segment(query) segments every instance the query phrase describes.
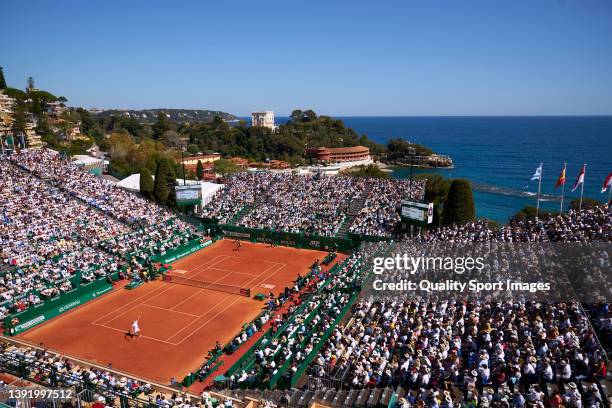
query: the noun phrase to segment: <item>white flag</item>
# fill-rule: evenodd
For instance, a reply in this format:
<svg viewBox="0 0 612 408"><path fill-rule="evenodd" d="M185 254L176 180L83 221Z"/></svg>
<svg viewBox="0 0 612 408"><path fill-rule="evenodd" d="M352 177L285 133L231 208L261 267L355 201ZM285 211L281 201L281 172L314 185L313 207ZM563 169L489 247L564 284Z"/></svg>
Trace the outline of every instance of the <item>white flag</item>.
<svg viewBox="0 0 612 408"><path fill-rule="evenodd" d="M530 181L539 180L541 180L540 179L542 175L542 171L543 163L541 163L536 169L533 175L530 180Z"/></svg>

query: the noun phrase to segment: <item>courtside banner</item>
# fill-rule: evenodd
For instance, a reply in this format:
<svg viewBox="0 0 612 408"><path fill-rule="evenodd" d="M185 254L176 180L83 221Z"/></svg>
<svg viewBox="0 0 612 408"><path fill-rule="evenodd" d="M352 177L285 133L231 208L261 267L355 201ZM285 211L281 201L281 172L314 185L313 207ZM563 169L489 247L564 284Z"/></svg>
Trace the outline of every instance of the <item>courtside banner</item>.
<svg viewBox="0 0 612 408"><path fill-rule="evenodd" d="M29 308L23 312L8 316L4 321L5 331L5 335L16 335L35 326L51 319L88 302L112 290L112 285L104 278L96 281L83 285L52 299L48 299L38 305Z"/></svg>
<svg viewBox="0 0 612 408"><path fill-rule="evenodd" d="M191 254L212 244L213 240L208 240L204 242L192 242L185 245L166 252L161 254L161 256L156 259L156 262L167 263L171 263L175 261Z"/></svg>
<svg viewBox="0 0 612 408"><path fill-rule="evenodd" d="M250 233L234 231L226 229L223 229L222 231L224 235L231 237L241 238L246 239L250 239L251 236Z"/></svg>

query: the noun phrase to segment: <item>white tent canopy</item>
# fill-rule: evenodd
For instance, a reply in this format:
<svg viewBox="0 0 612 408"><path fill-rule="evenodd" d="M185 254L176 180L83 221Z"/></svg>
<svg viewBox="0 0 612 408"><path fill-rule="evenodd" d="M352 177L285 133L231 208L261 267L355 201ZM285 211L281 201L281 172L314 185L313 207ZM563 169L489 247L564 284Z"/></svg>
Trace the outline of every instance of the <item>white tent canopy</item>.
<svg viewBox="0 0 612 408"><path fill-rule="evenodd" d="M184 185L182 184L193 185L200 184L202 191L201 198L202 196L202 205L208 204L212 199L217 191L224 186L221 184L213 183L195 180L189 180L177 179L176 181L177 185ZM118 182L116 186L132 192L140 192L140 172L129 176Z"/></svg>

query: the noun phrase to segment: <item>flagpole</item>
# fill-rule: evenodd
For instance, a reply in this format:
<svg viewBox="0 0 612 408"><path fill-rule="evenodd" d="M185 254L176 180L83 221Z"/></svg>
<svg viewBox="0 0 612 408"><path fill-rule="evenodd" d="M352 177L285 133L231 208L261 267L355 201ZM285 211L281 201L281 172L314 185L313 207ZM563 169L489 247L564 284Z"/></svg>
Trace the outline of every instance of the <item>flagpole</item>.
<svg viewBox="0 0 612 408"><path fill-rule="evenodd" d="M539 181L538 186L537 202L536 207L536 218L540 217L539 216L540 197L541 188L541 184L543 172L543 166L541 166Z"/></svg>
<svg viewBox="0 0 612 408"><path fill-rule="evenodd" d="M584 172L583 176L582 174L583 179L581 185L581 192L579 204L579 212L581 209L583 199L584 181L586 174L586 163L585 163L583 168Z"/></svg>
<svg viewBox="0 0 612 408"><path fill-rule="evenodd" d="M560 211L562 214L563 210L563 206L564 192L565 180L564 178L562 185L561 201L560 206ZM565 174L567 162L565 162L564 165L564 171L563 169L564 174L563 174L565 178Z"/></svg>

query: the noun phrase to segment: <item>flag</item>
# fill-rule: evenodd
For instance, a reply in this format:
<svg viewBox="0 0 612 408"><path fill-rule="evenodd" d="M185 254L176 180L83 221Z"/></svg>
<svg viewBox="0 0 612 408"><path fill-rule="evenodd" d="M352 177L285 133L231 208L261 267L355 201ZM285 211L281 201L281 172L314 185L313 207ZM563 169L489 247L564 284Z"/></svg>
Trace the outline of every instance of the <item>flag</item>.
<svg viewBox="0 0 612 408"><path fill-rule="evenodd" d="M610 172L606 178L603 185L601 192L602 193L606 192L608 188L612 188L612 172Z"/></svg>
<svg viewBox="0 0 612 408"><path fill-rule="evenodd" d="M542 171L543 163L540 163L539 167L537 167L533 175L530 180L531 181L540 180L542 175Z"/></svg>
<svg viewBox="0 0 612 408"><path fill-rule="evenodd" d="M562 185L564 185L566 180L566 167L565 165L558 179L557 180L555 187L555 189Z"/></svg>
<svg viewBox="0 0 612 408"><path fill-rule="evenodd" d="M582 168L573 186L572 191L572 192L576 190L579 185L584 183L584 179L586 167L586 163Z"/></svg>

